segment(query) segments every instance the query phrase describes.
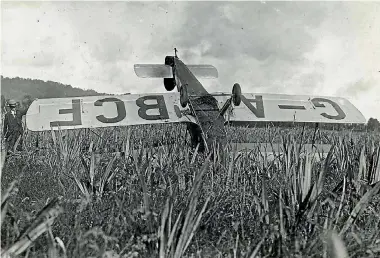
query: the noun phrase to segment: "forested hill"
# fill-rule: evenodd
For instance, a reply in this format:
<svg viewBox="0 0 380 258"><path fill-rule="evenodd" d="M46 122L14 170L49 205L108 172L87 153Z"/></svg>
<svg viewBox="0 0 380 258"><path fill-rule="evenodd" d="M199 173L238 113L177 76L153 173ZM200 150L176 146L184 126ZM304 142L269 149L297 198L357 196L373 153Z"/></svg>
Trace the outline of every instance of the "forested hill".
<svg viewBox="0 0 380 258"><path fill-rule="evenodd" d="M93 90L84 90L79 88L75 88L69 85L65 85L57 82L49 81L45 81L33 79L26 79L17 77L15 78L10 78L1 76L1 94L7 99L14 99L20 101L25 97L23 96L29 95L32 99L39 98L50 98L73 97L106 95L102 93L99 93Z"/></svg>

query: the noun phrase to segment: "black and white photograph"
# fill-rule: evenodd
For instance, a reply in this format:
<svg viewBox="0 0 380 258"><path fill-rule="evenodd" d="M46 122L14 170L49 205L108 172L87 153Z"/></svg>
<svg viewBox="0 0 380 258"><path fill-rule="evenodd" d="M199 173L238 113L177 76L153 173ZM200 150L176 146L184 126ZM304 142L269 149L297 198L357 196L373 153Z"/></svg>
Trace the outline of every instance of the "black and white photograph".
<svg viewBox="0 0 380 258"><path fill-rule="evenodd" d="M298 257L344 258L353 257L380 257L380 2L376 1L124 1L1 1L1 244L1 258L25 257L62 258L91 257L108 258L157 257L161 258L200 257L262 258Z"/></svg>

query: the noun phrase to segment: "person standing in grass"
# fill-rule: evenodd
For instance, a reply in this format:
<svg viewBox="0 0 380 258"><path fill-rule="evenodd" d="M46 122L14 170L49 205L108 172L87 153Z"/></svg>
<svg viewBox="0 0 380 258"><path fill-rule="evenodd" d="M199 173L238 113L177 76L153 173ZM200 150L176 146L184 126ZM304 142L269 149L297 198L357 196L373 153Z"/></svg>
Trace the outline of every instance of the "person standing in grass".
<svg viewBox="0 0 380 258"><path fill-rule="evenodd" d="M8 105L10 109L5 115L4 119L4 123L3 132L5 137L7 152L12 152L17 141L20 139L17 146L17 150L22 150L23 141L22 137L23 135L23 131L22 116L26 114L24 110L16 110L16 105L17 105L16 101L12 99L8 101Z"/></svg>

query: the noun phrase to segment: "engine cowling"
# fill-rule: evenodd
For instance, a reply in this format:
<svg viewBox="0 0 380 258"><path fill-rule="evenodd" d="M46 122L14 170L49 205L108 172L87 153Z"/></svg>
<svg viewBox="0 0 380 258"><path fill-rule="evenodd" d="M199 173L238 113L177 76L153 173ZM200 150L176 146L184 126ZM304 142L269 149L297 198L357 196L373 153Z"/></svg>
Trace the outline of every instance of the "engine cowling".
<svg viewBox="0 0 380 258"><path fill-rule="evenodd" d="M173 73L173 78L164 78L164 85L166 90L169 91L173 91L176 85L175 75ZM174 56L166 56L165 59L165 65L167 65L173 67L174 67Z"/></svg>

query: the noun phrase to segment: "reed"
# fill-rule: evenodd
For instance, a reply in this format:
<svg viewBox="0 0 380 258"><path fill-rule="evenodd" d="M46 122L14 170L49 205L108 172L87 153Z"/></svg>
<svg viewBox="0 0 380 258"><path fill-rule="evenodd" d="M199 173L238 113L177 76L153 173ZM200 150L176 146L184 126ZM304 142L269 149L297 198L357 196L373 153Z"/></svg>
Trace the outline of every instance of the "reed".
<svg viewBox="0 0 380 258"><path fill-rule="evenodd" d="M260 128L227 128L229 142L266 142L270 144L269 157L257 148L247 152L238 152L230 146L215 152L212 158L189 148L189 137L182 125L138 126L127 129L121 128L89 129L76 131L28 132L24 135L25 152L7 157L2 169L1 243L2 257L211 257L380 257L380 133L365 134L360 132L315 130L299 127L292 129L274 127ZM327 156L314 149L307 151L302 147L307 143L332 144ZM274 145L279 145L285 151L281 155L275 151Z"/></svg>

